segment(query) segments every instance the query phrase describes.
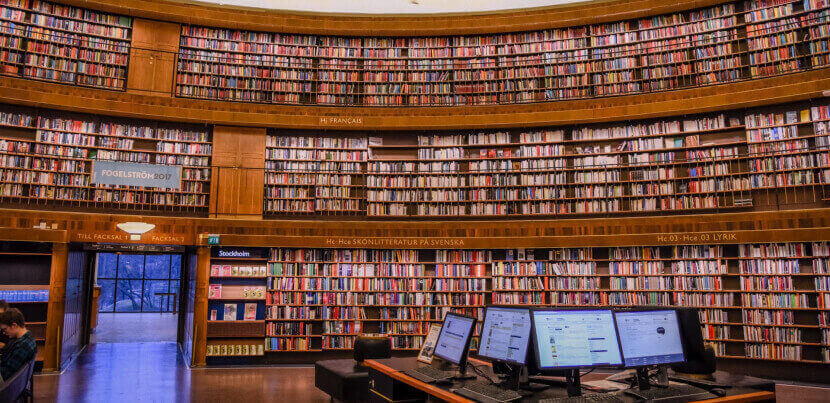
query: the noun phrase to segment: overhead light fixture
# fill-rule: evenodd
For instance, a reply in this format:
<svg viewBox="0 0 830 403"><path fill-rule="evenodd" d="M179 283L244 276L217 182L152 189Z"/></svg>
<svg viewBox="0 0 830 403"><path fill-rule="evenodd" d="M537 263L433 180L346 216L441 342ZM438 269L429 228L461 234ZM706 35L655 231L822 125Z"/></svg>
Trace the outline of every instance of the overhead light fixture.
<svg viewBox="0 0 830 403"><path fill-rule="evenodd" d="M141 222L126 222L117 224L117 228L121 229L121 230L130 234L130 240L140 240L142 235L147 232L155 228L154 224L145 223Z"/></svg>

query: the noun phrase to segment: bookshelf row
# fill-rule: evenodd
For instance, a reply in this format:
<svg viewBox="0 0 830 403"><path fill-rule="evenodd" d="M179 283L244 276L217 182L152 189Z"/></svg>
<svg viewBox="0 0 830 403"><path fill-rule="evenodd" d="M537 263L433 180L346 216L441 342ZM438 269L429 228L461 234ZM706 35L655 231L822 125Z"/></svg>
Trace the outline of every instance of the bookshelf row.
<svg viewBox="0 0 830 403"><path fill-rule="evenodd" d="M394 217L507 217L620 215L737 210L776 204L780 208L821 206L827 198L827 185L830 180L830 107L824 100L770 107L624 123L494 131L383 133L326 133L271 130L266 137L263 203L264 216L354 215L379 218ZM209 127L88 116L3 105L0 109L0 200L7 205L52 205L139 210L167 210L202 214L207 208L212 177L212 141ZM176 189L97 185L91 182L91 163L102 160L182 166L181 188Z"/></svg>
<svg viewBox="0 0 830 403"><path fill-rule="evenodd" d="M131 41L132 18L37 0L0 0L0 74L107 89L123 90L125 86Z"/></svg>
<svg viewBox="0 0 830 403"><path fill-rule="evenodd" d="M397 38L383 37L340 37L258 32L183 25L174 94L181 97L267 103L378 106L415 106L505 104L601 97L711 85L827 67L830 63L830 6L823 0L749 0L652 17L588 26L489 35Z"/></svg>
<svg viewBox="0 0 830 403"><path fill-rule="evenodd" d="M210 132L203 126L172 125L143 121L126 121L37 110L27 110L4 106L0 111L0 200L10 204L61 204L113 208L152 210L164 209L194 211L206 208L209 199L212 149ZM112 161L183 166L180 189L154 188L120 185L104 185L93 183L91 170L93 161Z"/></svg>
<svg viewBox="0 0 830 403"><path fill-rule="evenodd" d="M249 251L259 259L212 258L211 270L211 293L209 326L221 327L224 333L208 331L210 343L221 344L223 338L240 338L264 348L264 353L333 351L352 348L355 336L367 333L389 335L396 351L418 350L431 324L440 322L445 312L461 312L481 318L485 305L588 307L674 306L698 308L706 342L714 347L719 357L813 363L830 363L830 244L824 242L655 247L561 248L514 250L408 250L257 248L229 248Z"/></svg>
<svg viewBox="0 0 830 403"><path fill-rule="evenodd" d="M794 193L807 202L815 202L830 178L830 109L824 102L799 104L706 115L661 119L632 124L610 124L547 129L406 135L353 135L287 134L272 130L267 140L265 175L264 212L269 215L318 214L344 214L382 217L523 216L617 214L665 211L708 211L752 208L765 194L773 190Z"/></svg>

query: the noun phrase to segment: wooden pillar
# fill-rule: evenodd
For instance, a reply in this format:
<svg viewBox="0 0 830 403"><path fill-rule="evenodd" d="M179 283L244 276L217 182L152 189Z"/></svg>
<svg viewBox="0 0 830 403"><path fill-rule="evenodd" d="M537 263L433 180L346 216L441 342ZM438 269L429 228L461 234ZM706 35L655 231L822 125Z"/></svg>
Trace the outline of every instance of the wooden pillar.
<svg viewBox="0 0 830 403"><path fill-rule="evenodd" d="M223 126L215 126L213 134L213 169L211 185L210 218L234 218L261 219L263 210L264 176L266 133L266 128L246 128Z"/></svg>
<svg viewBox="0 0 830 403"><path fill-rule="evenodd" d="M204 246L199 246L197 252L197 271L195 285L195 292L193 310L193 350L191 366L196 367L206 366L206 346L207 340L206 333L208 313L208 293L209 279L210 257L210 247Z"/></svg>
<svg viewBox="0 0 830 403"><path fill-rule="evenodd" d="M133 23L132 39L128 69L127 86L127 92L172 97L176 67L176 60L179 49L181 26L178 24L140 19L136 18Z"/></svg>
<svg viewBox="0 0 830 403"><path fill-rule="evenodd" d="M66 296L67 265L68 259L68 247L66 243L53 243L50 280L49 297L47 312L46 338L43 355L44 359L43 371L57 371L60 367L60 353L62 333L65 310Z"/></svg>

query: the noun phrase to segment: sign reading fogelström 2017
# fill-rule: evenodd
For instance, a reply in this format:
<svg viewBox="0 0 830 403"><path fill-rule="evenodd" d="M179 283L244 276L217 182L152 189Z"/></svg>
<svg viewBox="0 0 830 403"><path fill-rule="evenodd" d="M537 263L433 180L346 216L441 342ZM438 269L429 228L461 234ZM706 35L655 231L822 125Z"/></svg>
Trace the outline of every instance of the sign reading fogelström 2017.
<svg viewBox="0 0 830 403"><path fill-rule="evenodd" d="M176 166L113 161L95 160L92 167L92 177L91 181L93 184L112 185L140 186L144 187L180 189L182 166Z"/></svg>

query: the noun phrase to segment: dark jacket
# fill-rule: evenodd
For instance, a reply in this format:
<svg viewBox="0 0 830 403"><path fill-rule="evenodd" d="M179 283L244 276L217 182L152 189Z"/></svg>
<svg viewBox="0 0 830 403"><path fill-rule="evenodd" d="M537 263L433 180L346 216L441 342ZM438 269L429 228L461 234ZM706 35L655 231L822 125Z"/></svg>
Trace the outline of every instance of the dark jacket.
<svg viewBox="0 0 830 403"><path fill-rule="evenodd" d="M16 339L12 339L8 345L0 353L0 375L4 380L10 378L27 363L35 357L37 348L35 340L29 330L24 335Z"/></svg>

